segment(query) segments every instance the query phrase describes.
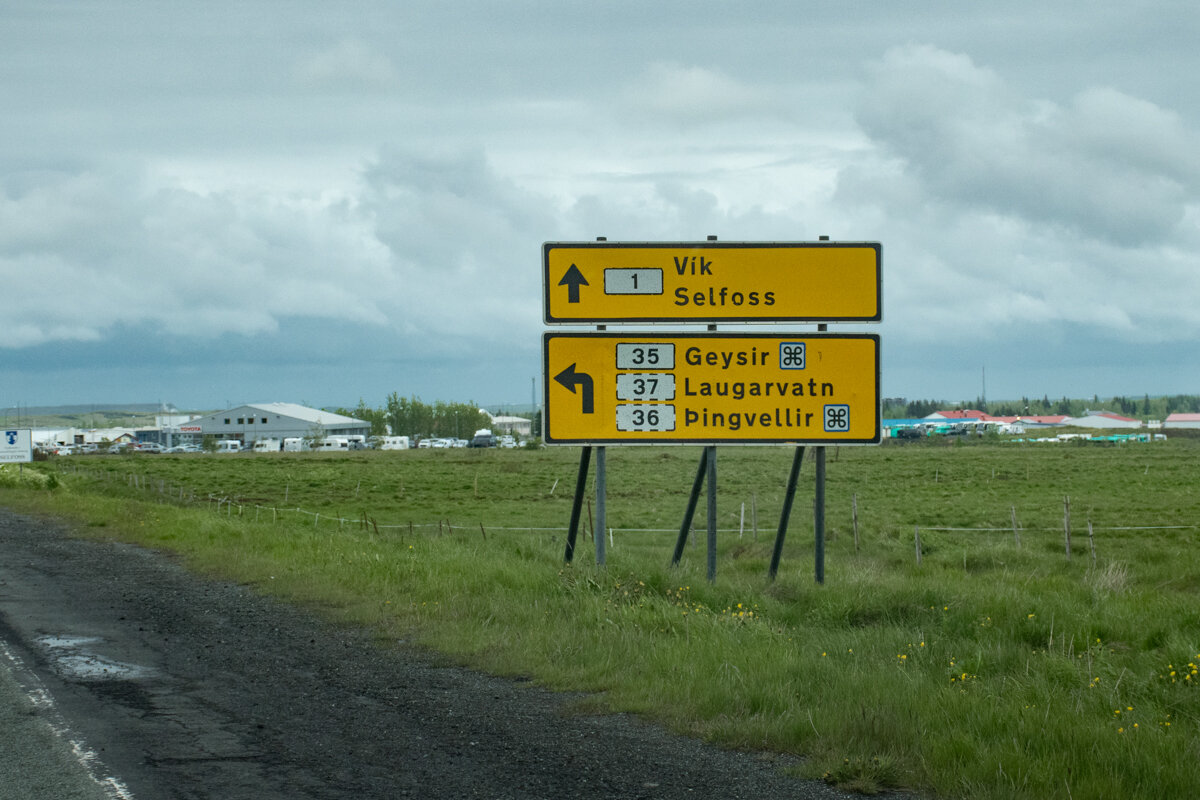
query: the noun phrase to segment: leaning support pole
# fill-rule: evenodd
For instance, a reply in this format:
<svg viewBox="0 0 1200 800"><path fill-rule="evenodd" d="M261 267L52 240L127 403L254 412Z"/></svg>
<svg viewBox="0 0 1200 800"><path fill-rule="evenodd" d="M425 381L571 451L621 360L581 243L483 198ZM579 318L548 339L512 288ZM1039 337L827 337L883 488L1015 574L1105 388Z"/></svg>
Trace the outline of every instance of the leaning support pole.
<svg viewBox="0 0 1200 800"><path fill-rule="evenodd" d="M784 502L768 574L770 581L774 581L776 577L788 526L789 520L805 449L804 447L796 447L785 493Z"/></svg>
<svg viewBox="0 0 1200 800"><path fill-rule="evenodd" d="M682 557L683 551L692 523L700 492L707 471L708 447L701 449L700 461L687 506L671 562L671 566L677 566Z"/></svg>
<svg viewBox="0 0 1200 800"><path fill-rule="evenodd" d="M586 481L588 472L591 453L591 446L586 446L581 449L581 456L568 533L564 561L570 563L573 559L574 552L584 498Z"/></svg>

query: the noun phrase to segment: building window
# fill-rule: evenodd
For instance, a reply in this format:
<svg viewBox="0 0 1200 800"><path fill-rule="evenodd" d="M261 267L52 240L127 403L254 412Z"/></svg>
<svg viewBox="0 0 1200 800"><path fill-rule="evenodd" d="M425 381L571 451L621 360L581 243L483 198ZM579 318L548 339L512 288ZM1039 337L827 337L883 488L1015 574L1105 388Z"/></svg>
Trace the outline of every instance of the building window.
<svg viewBox="0 0 1200 800"><path fill-rule="evenodd" d="M264 417L264 418L261 419L262 424L268 424L268 419Z"/></svg>
<svg viewBox="0 0 1200 800"><path fill-rule="evenodd" d="M231 424L231 422L230 418L225 418L224 420L224 424L227 425Z"/></svg>
<svg viewBox="0 0 1200 800"><path fill-rule="evenodd" d="M238 418L237 420L237 424L242 425L244 424L244 418Z"/></svg>
<svg viewBox="0 0 1200 800"><path fill-rule="evenodd" d="M247 423L250 424L254 424L255 420L256 419L252 417L247 419Z"/></svg>

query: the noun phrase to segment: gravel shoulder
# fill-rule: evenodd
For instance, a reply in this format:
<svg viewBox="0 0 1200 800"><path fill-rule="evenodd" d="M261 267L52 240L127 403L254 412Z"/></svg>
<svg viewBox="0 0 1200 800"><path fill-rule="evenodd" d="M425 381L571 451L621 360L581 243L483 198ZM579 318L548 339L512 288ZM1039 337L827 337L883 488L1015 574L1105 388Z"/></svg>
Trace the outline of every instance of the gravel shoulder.
<svg viewBox="0 0 1200 800"><path fill-rule="evenodd" d="M338 627L240 586L196 577L167 555L124 544L73 539L61 524L0 511L0 669L0 737L0 751L7 752L13 738L58 732L41 753L57 774L78 778L45 797L322 799L415 797L508 799L631 798L851 798L823 784L784 776L787 758L722 750L663 730L629 715L584 715L571 712L574 697L440 663L436 657L399 643L382 646L366 632ZM80 762L79 747L95 756L78 769L57 759ZM14 762L0 764L0 786L8 784ZM40 688L52 702L34 704L29 694Z"/></svg>

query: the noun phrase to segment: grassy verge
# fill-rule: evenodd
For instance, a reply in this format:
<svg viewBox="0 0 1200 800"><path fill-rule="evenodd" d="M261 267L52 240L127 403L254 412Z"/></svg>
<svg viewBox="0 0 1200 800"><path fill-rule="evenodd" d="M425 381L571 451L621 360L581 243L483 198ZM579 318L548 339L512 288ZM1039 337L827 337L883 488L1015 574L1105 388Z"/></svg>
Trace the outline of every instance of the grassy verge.
<svg viewBox="0 0 1200 800"><path fill-rule="evenodd" d="M614 529L606 570L595 569L585 540L572 566L562 564L563 532L567 520L578 452L421 452L340 456L94 458L25 470L61 469L51 482L0 489L4 505L74 518L89 535L120 538L182 553L196 569L238 580L352 623L373 626L383 639L410 638L479 668L591 693L591 705L645 713L683 732L737 747L765 748L808 756L806 774L860 790L910 786L953 798L1185 797L1200 791L1200 574L1195 557L1200 519L1200 444L1172 442L1130 447L1011 445L882 447L830 451L826 585L812 581L811 478L796 503L782 572L773 585L765 579L790 452L767 449L720 450L721 528L739 528L742 503L757 512L759 531L722 533L716 583L706 582L704 544L688 548L680 568L667 567L679 519L699 454L691 448L613 449L609 456L609 523ZM1070 559L1064 549L1068 499L1074 533ZM921 527L922 561L916 563L914 531ZM850 511L858 508L858 546Z"/></svg>

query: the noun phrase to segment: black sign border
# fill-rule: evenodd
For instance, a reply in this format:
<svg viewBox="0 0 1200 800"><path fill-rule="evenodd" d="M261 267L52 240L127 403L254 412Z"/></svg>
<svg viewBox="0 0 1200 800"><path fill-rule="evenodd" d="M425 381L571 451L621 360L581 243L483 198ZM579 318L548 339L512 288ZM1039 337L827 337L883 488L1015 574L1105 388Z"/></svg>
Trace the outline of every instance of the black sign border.
<svg viewBox="0 0 1200 800"><path fill-rule="evenodd" d="M882 397L881 374L882 344L880 334L782 331L778 332L735 332L729 331L653 332L621 330L615 331L543 332L542 355L543 398L541 439L548 446L687 446L692 445L715 446L845 446L877 445L882 442ZM797 439L697 438L654 439L632 440L625 438L610 439L606 438L553 439L549 437L551 411L550 402L550 385L554 379L549 368L549 349L551 338L659 339L664 340L725 338L742 339L779 339L793 337L799 340L870 339L875 340L875 437L867 439Z"/></svg>
<svg viewBox="0 0 1200 800"><path fill-rule="evenodd" d="M696 241L663 242L591 241L575 242L549 241L542 244L543 305L543 320L546 325L579 325L629 323L668 324L781 323L881 323L883 305L882 242L819 241L815 242L772 242ZM711 250L781 248L809 249L868 248L876 250L876 314L869 317L807 316L803 317L781 316L715 316L709 308L702 314L666 317L614 317L558 318L551 315L551 292L557 284L550 276L550 252L556 248L589 249L665 249Z"/></svg>

